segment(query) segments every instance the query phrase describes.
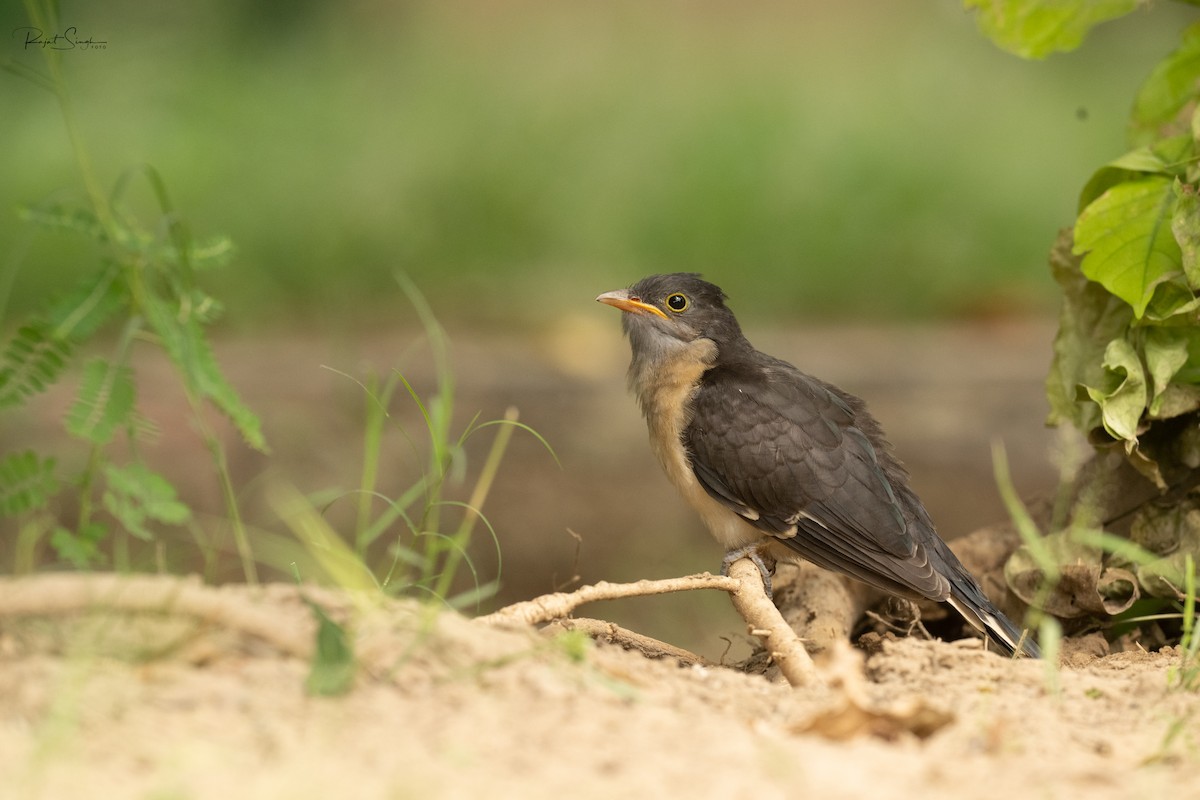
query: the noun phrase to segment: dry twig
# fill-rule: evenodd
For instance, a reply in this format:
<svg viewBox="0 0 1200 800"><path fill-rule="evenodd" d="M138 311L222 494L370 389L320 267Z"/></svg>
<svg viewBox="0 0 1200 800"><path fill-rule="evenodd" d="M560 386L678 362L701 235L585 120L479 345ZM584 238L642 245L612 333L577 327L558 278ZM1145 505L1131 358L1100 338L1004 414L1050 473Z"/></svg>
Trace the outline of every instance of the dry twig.
<svg viewBox="0 0 1200 800"><path fill-rule="evenodd" d="M565 617L584 604L597 601L702 589L717 589L729 592L735 608L747 622L750 632L760 638L790 684L794 687L820 685L821 679L800 640L765 593L759 569L748 557L732 563L727 577L706 573L679 578L621 584L603 582L582 587L571 593L555 593L511 605L479 619L487 624L502 625L522 625L541 624ZM631 645L641 649L647 637L635 634ZM653 648L661 652L672 647L655 641ZM610 635L613 629L605 628Z"/></svg>

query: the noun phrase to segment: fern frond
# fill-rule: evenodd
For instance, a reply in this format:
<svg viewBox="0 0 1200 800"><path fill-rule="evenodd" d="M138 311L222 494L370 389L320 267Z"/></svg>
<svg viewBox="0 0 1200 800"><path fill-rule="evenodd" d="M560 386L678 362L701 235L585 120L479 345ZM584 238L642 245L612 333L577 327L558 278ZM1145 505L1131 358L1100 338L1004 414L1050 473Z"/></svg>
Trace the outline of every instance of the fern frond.
<svg viewBox="0 0 1200 800"><path fill-rule="evenodd" d="M117 430L130 422L135 402L136 390L131 370L128 366L110 363L102 359L94 359L86 366L79 393L66 418L66 428L70 433L101 446L111 441Z"/></svg>
<svg viewBox="0 0 1200 800"><path fill-rule="evenodd" d="M68 231L81 234L100 242L107 242L107 234L103 226L92 211L83 207L70 207L60 204L49 204L41 206L21 206L17 208L18 217L23 221L53 230Z"/></svg>
<svg viewBox="0 0 1200 800"><path fill-rule="evenodd" d="M65 367L71 353L70 342L53 335L49 325L43 321L35 321L20 328L9 343L0 366L0 407L18 405L27 398L43 391L55 382Z"/></svg>
<svg viewBox="0 0 1200 800"><path fill-rule="evenodd" d="M192 391L201 398L209 400L232 421L248 444L261 452L269 452L261 428L261 421L245 404L221 372L215 357L199 323L194 315L177 313L162 297L150 296L145 304L146 316L150 326L160 338L162 345Z"/></svg>
<svg viewBox="0 0 1200 800"><path fill-rule="evenodd" d="M233 242L229 237L221 235L200 240L192 240L187 243L186 262L193 269L197 271L222 267L228 264L232 259L236 249ZM164 247L155 252L157 256L168 263L177 264L181 262L180 250L176 247Z"/></svg>

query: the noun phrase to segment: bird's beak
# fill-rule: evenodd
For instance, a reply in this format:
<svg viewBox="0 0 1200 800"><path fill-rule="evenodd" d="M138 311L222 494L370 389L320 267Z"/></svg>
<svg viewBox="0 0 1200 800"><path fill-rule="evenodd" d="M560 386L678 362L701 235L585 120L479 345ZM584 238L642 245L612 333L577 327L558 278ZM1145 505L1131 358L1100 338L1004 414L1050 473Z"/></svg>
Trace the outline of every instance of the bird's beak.
<svg viewBox="0 0 1200 800"><path fill-rule="evenodd" d="M631 297L628 290L617 290L601 294L596 298L597 302L609 305L626 312L640 314L653 314L665 319L668 317L660 309L635 297Z"/></svg>

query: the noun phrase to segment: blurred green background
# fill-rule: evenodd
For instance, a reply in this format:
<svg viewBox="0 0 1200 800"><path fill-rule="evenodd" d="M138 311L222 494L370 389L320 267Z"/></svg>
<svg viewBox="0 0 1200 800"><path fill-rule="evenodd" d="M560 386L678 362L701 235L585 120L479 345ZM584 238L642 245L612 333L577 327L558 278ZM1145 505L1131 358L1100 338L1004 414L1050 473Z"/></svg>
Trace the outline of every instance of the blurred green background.
<svg viewBox="0 0 1200 800"><path fill-rule="evenodd" d="M981 36L958 2L643 3L399 2L254 4L220 0L195 4L62 3L61 21L108 45L104 50L67 52L64 62L91 156L107 187L129 166L148 161L163 173L177 205L198 234L228 233L240 247L237 260L207 285L230 306L226 324L240 330L267 324L337 326L408 313L391 276L399 268L416 278L444 319L483 326L533 325L652 271L699 270L721 284L759 319L956 317L1053 309L1053 288L1043 264L1056 228L1071 221L1076 192L1094 168L1123 151L1124 117L1139 81L1175 43L1190 10L1165 3L1098 30L1080 52L1033 64L1002 53ZM4 314L18 315L70 280L92 251L62 236L31 232L12 213L16 205L79 195L78 175L51 95L6 73L2 76L0 225L13 287ZM42 68L40 55L11 36L2 54ZM19 2L7 0L2 22L10 29L26 24Z"/></svg>

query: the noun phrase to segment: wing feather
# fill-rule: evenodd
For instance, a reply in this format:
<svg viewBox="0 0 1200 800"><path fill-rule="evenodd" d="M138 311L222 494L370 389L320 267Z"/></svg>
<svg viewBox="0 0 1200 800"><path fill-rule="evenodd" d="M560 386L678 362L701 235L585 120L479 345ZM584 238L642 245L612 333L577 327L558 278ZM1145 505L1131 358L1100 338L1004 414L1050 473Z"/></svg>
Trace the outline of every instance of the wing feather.
<svg viewBox="0 0 1200 800"><path fill-rule="evenodd" d="M709 495L811 561L895 593L942 599L949 583L933 568L923 543L933 528L905 481L903 470L888 454L877 425L858 400L777 360L761 355L761 362L734 368L718 366L704 373L693 399L691 420L684 432L684 443L697 479Z"/></svg>

